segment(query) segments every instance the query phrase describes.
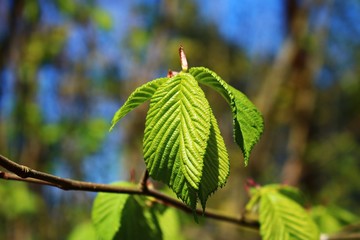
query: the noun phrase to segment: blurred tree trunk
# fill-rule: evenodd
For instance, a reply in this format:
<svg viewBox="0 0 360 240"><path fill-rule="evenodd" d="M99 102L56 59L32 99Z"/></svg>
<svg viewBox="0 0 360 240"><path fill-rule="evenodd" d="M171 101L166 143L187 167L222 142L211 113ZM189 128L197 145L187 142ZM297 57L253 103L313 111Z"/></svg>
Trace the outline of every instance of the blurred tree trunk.
<svg viewBox="0 0 360 240"><path fill-rule="evenodd" d="M28 22L24 26L24 8L25 2L22 0L16 0L11 3L8 15L7 26L8 31L0 46L0 69L11 71L14 75L15 90L14 101L14 110L7 119L7 123L0 122L0 128L5 128L1 131L1 135L0 149L2 153L12 157L22 164L37 169L39 157L41 153L41 142L39 138L39 130L41 126L38 108L36 104L37 82L36 83L37 64L25 61L33 56L27 56L30 40L38 21ZM22 240L23 239L30 239L33 234L33 230L29 224L31 218L25 218L17 216L5 222L6 235L6 239ZM27 186L25 187L35 189L39 192L41 187ZM8 134L10 130L15 134ZM26 199L21 200L26 201Z"/></svg>
<svg viewBox="0 0 360 240"><path fill-rule="evenodd" d="M293 63L292 71L289 77L293 91L293 97L290 112L291 117L290 124L289 139L287 149L288 153L288 157L283 168L282 173L283 182L292 185L298 185L301 179L304 161L304 156L310 137L311 125L316 99L316 92L314 88L314 81L323 63L323 52L327 35L327 28L326 24L322 25L317 25L313 23L315 26L313 30L309 29L309 8L320 7L329 10L327 4L319 1L317 6L308 5L303 7L300 11L301 13L298 18L292 23L296 32L293 33L295 40L299 46L299 49ZM308 43L304 46L304 42Z"/></svg>
<svg viewBox="0 0 360 240"><path fill-rule="evenodd" d="M265 78L264 82L256 98L255 102L264 116L265 122L265 131L259 146L256 147L253 157L256 163L251 166L256 178L264 168L263 167L271 157L272 148L277 144L269 144L276 135L281 133L274 128L269 130L268 126L274 126L283 129L281 125L285 124L288 131L286 151L286 158L281 175L283 182L292 185L298 185L301 176L304 152L307 145L316 95L314 89L313 82L316 75L322 64L322 45L326 35L323 29L316 29L312 32L309 28L309 10L315 3L301 4L296 1L284 0L285 18L288 35L275 61L273 66ZM286 97L279 95L284 93ZM284 103L278 101L288 101ZM278 108L285 105L286 107Z"/></svg>
<svg viewBox="0 0 360 240"><path fill-rule="evenodd" d="M15 0L11 9L9 12L7 17L8 33L5 35L0 43L0 70L4 70L6 66L11 65L13 59L13 52L12 54L13 47L18 41L19 35L17 32L16 27L21 19L21 15L24 3L23 0ZM8 144L7 142L8 140L6 136L6 125L3 118L0 117L0 148L1 152L7 153L10 149L7 149ZM4 94L4 85L0 83L0 95Z"/></svg>

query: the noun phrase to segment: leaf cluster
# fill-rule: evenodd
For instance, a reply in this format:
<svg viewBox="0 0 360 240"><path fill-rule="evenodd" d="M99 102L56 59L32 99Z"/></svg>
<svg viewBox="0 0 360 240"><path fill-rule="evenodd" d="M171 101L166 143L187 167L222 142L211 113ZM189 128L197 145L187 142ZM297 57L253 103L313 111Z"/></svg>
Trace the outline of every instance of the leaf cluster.
<svg viewBox="0 0 360 240"><path fill-rule="evenodd" d="M111 128L130 111L150 99L150 105L147 115L143 143L143 151L145 163L150 176L155 180L162 181L172 189L180 199L195 211L198 199L204 210L209 196L219 188L224 186L227 180L230 169L229 157L215 117L205 96L198 83L205 84L221 94L228 103L233 114L233 124L234 138L242 151L247 165L250 153L254 145L258 141L263 130L263 118L256 108L246 96L236 89L229 85L214 72L204 67L194 67L170 77L155 79L139 87L132 93L124 104L116 113L113 119Z"/></svg>

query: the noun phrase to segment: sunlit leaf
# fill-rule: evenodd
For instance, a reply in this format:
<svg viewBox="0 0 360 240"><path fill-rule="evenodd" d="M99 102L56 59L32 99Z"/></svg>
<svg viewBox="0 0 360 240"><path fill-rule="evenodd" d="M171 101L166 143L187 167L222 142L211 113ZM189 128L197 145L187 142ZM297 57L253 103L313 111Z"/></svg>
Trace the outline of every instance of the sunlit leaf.
<svg viewBox="0 0 360 240"><path fill-rule="evenodd" d="M319 233L317 227L303 207L302 207L296 202L282 194L276 191L267 191L261 194L259 214L260 220L260 233L263 239L296 239L300 240L319 239Z"/></svg>
<svg viewBox="0 0 360 240"><path fill-rule="evenodd" d="M268 184L258 189L263 194L269 191L269 192L274 191L275 191L291 199L301 205L301 206L304 205L305 201L303 194L296 188L288 185L282 184Z"/></svg>
<svg viewBox="0 0 360 240"><path fill-rule="evenodd" d="M92 210L92 220L97 233L101 238L105 240L112 239L118 231L121 226L120 218L121 218L122 211L130 195L125 194L105 193L99 193L95 199ZM122 183L123 186L132 186L131 184L127 183ZM118 182L117 185L121 185Z"/></svg>
<svg viewBox="0 0 360 240"><path fill-rule="evenodd" d="M169 78L158 78L143 85L139 87L132 93L124 104L115 114L112 120L112 125L110 129L111 130L120 119L121 119L128 113L146 101L150 99L155 92L157 88L165 82Z"/></svg>
<svg viewBox="0 0 360 240"><path fill-rule="evenodd" d="M196 80L205 85L209 86L221 94L230 105L233 115L233 120L234 138L236 142L240 147L244 156L245 164L247 165L250 153L254 146L259 140L264 128L263 119L260 113L250 100L242 93L228 84L212 71L203 67L193 67L188 71L194 76Z"/></svg>
<svg viewBox="0 0 360 240"><path fill-rule="evenodd" d="M210 133L208 141L205 155L204 159L203 176L201 180L199 191L199 198L204 210L208 196L219 188L224 186L227 180L230 170L230 166L228 154L215 117L211 111L211 120Z"/></svg>
<svg viewBox="0 0 360 240"><path fill-rule="evenodd" d="M248 202L245 207L245 212L244 217L245 215L246 219L251 221L258 222L259 218L259 212L261 195L261 191L259 191L259 189L252 188L251 191L252 192L250 200Z"/></svg>
<svg viewBox="0 0 360 240"><path fill-rule="evenodd" d="M229 86L229 88L233 95L235 100L236 110L236 117L234 117L234 132L235 140L242 150L244 155L245 164L247 166L251 151L255 145L259 140L264 128L263 119L261 114L249 99L242 93L233 87Z"/></svg>
<svg viewBox="0 0 360 240"><path fill-rule="evenodd" d="M99 193L95 199L92 211L92 219L98 238L103 240L118 239L144 239L155 240L162 239L162 233L155 213L152 208L147 207L145 203L147 201L145 196L143 197L125 194L107 193ZM133 187L137 185L127 183L116 183L116 185L127 186L125 187L131 186Z"/></svg>
<svg viewBox="0 0 360 240"><path fill-rule="evenodd" d="M196 81L190 74L184 73L179 73L157 89L155 93L151 99L150 106L146 119L143 149L145 162L150 175L156 180L162 181L169 185L177 195L193 208L196 206L196 192L198 191L203 171L203 160L205 153L210 132L210 108L203 92L198 85Z"/></svg>

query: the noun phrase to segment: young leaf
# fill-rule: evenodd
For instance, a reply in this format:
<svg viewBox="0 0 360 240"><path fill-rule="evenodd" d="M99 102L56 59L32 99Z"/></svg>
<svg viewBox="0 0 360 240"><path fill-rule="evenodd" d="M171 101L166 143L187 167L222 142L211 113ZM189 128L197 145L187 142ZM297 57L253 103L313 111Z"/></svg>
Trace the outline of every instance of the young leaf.
<svg viewBox="0 0 360 240"><path fill-rule="evenodd" d="M229 175L230 170L230 166L228 154L215 117L211 111L211 119L210 133L208 141L205 155L204 160L203 175L201 181L199 189L199 198L203 208L205 211L205 206L209 195L216 191L219 187L223 187L225 184Z"/></svg>
<svg viewBox="0 0 360 240"><path fill-rule="evenodd" d="M196 206L196 192L198 191L203 171L203 160L207 146L207 142L210 132L210 108L203 92L196 81L190 74L184 73L180 73L170 79L158 88L151 99L150 106L146 119L143 149L145 162L150 175L153 179L162 181L169 185L178 196L186 202L190 200L190 204L192 207Z"/></svg>
<svg viewBox="0 0 360 240"><path fill-rule="evenodd" d="M101 235L101 239L108 240L112 239L121 226L121 222L120 220L123 209L130 195L125 194L103 193L99 193L94 201L92 212L92 220L96 231L99 237ZM132 186L130 183L126 183L121 184L127 186ZM119 185L121 183L115 183Z"/></svg>
<svg viewBox="0 0 360 240"><path fill-rule="evenodd" d="M279 189L278 192L287 197L298 203L299 205L304 206L305 202L305 199L301 191L298 189L294 187L285 185L279 185Z"/></svg>
<svg viewBox="0 0 360 240"><path fill-rule="evenodd" d="M144 200L147 198L135 196L129 196L123 209L121 216L121 226L119 230L113 239L139 239L156 240L163 239L162 235L162 231L159 223L158 218L155 213L153 208L146 207Z"/></svg>
<svg viewBox="0 0 360 240"><path fill-rule="evenodd" d="M262 116L260 113L250 100L242 93L236 89L229 85L229 88L233 95L235 100L236 110L236 117L234 117L234 132L235 140L242 150L244 155L245 164L247 166L251 151L257 142L258 142L263 131L264 125Z"/></svg>
<svg viewBox="0 0 360 240"><path fill-rule="evenodd" d="M262 193L260 194L266 194L264 193L275 191L291 199L296 202L302 206L305 204L305 200L303 195L300 190L294 187L288 185L280 184L268 184L264 186L260 188L259 188L258 192Z"/></svg>
<svg viewBox="0 0 360 240"><path fill-rule="evenodd" d="M156 215L153 208L149 208L145 206L146 197L142 197L125 194L103 193L99 193L95 199L92 212L92 219L98 238L103 240L120 239L146 239L153 240L162 239L162 232ZM124 186L134 186L134 184L126 183L115 183Z"/></svg>
<svg viewBox="0 0 360 240"><path fill-rule="evenodd" d="M178 215L182 213L174 208L165 207L167 208L163 210L165 211L159 212L158 210L157 214L162 231L164 240L169 240L173 239L178 240L184 240L186 239L182 230L181 226L182 220L188 216L182 215Z"/></svg>
<svg viewBox="0 0 360 240"><path fill-rule="evenodd" d="M158 78L143 85L139 87L132 93L124 104L115 114L112 120L112 125L110 129L111 130L121 118L122 118L128 113L141 104L150 99L158 87L168 80L168 78Z"/></svg>
<svg viewBox="0 0 360 240"><path fill-rule="evenodd" d="M253 104L246 96L236 89L229 85L214 72L204 67L194 67L189 70L189 73L193 75L196 80L203 84L209 86L221 94L230 105L233 113L233 123L234 137L236 142L240 147L244 155L245 165L247 165L251 150L259 140L264 128L263 120L261 114Z"/></svg>
<svg viewBox="0 0 360 240"><path fill-rule="evenodd" d="M300 240L319 239L319 233L316 226L306 211L296 202L282 194L276 191L266 191L261 195L259 212L260 222L260 233L263 239L296 239Z"/></svg>
<svg viewBox="0 0 360 240"><path fill-rule="evenodd" d="M321 232L330 234L338 232L342 229L349 225L354 224L359 221L359 217L348 211L337 206L323 206L319 205L311 208L311 216Z"/></svg>

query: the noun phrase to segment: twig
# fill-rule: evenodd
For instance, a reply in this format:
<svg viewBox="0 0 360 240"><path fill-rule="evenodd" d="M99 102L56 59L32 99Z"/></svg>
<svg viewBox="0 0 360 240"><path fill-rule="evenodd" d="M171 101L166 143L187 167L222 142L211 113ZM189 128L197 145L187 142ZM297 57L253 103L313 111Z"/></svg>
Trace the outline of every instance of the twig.
<svg viewBox="0 0 360 240"><path fill-rule="evenodd" d="M146 168L145 170L142 177L140 181L140 189L144 192L148 191L148 187L147 184L149 176L149 174Z"/></svg>
<svg viewBox="0 0 360 240"><path fill-rule="evenodd" d="M321 236L321 240L341 240L356 239L360 239L360 233L345 233L341 234L327 235L325 234Z"/></svg>
<svg viewBox="0 0 360 240"><path fill-rule="evenodd" d="M144 174L139 188L133 188L88 182L74 180L66 178L63 178L42 172L34 170L28 167L16 163L1 155L0 156L0 166L13 173L0 171L0 179L20 181L55 187L65 190L87 191L96 192L107 192L125 194L129 194L149 196L153 197L167 205L172 206L187 213L193 213L193 210L180 201L162 193L156 190L145 187L147 180L149 176L146 170ZM205 217L238 225L238 226L255 230L259 230L259 223L246 221L242 216L236 217L225 215L212 210L203 211L202 209L197 209L196 213Z"/></svg>
<svg viewBox="0 0 360 240"><path fill-rule="evenodd" d="M0 166L13 173L0 171L0 179L9 180L20 181L59 188L63 190L88 191L93 192L103 192L149 196L154 198L166 205L174 207L186 213L192 214L193 210L180 201L158 191L147 187L147 183L149 176L148 171L145 171L141 180L138 188L132 188L128 187L94 183L74 180L60 177L34 170L28 167L16 163L1 155L0 156ZM243 216L236 217L223 214L213 210L208 210L204 211L201 209L197 209L196 213L207 218L230 223L237 225L241 227L251 229L257 231L259 230L259 223L257 222L246 220ZM360 239L360 235L357 233L344 234L338 234L330 235L322 234L321 239L331 240L346 239Z"/></svg>

